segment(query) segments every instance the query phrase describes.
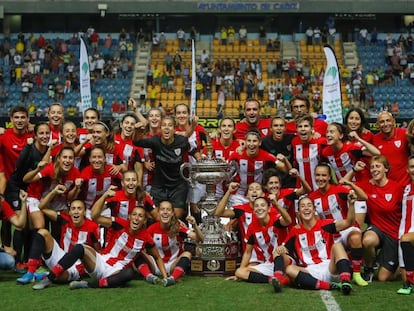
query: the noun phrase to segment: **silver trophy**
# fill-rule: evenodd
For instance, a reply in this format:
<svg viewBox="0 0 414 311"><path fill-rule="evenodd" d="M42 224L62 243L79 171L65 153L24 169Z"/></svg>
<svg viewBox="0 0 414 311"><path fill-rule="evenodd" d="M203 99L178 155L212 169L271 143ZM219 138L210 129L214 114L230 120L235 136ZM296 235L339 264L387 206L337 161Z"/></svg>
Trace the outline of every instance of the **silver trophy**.
<svg viewBox="0 0 414 311"><path fill-rule="evenodd" d="M203 217L202 223L200 226L204 236L204 241L195 247L196 251L191 264L193 274L206 275L226 275L233 274L236 268L236 263L240 256L239 245L236 233L228 231L225 231L219 217L214 216L218 201L216 197L216 185L225 182L229 182L237 173L237 169L236 165L221 159L216 159L212 158L212 154L211 145L207 145L207 158L200 159L193 163L185 163L180 166L180 175L192 185L196 182L206 185L206 194L202 198L198 204L201 210L206 212L207 216Z"/></svg>

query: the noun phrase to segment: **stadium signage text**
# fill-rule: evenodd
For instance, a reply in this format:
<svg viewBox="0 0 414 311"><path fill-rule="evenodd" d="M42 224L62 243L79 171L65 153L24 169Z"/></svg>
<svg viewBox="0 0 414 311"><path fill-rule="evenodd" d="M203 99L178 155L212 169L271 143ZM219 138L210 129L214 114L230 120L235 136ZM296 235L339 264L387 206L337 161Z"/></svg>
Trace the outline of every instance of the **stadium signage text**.
<svg viewBox="0 0 414 311"><path fill-rule="evenodd" d="M201 11L238 11L242 12L247 11L260 11L265 12L285 10L299 10L299 2L201 2L197 4L197 9Z"/></svg>

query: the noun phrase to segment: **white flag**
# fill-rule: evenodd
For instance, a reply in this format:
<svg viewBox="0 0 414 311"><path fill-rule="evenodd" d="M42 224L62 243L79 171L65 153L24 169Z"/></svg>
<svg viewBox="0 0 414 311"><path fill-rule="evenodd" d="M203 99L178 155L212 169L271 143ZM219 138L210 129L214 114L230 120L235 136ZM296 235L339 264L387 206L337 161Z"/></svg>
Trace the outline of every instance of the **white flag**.
<svg viewBox="0 0 414 311"><path fill-rule="evenodd" d="M82 112L91 107L92 107L91 93L90 82L90 71L88 55L85 42L81 36L80 41L80 89L82 108Z"/></svg>
<svg viewBox="0 0 414 311"><path fill-rule="evenodd" d="M194 116L196 115L196 74L195 51L195 42L196 41L192 40L192 71L191 90L191 105L190 107L191 115Z"/></svg>
<svg viewBox="0 0 414 311"><path fill-rule="evenodd" d="M324 50L326 56L327 62L323 83L323 101L322 106L323 112L326 116L326 122L330 123L333 122L337 122L342 123L343 121L342 109L341 88L340 79L337 61L335 54L333 50L329 45L325 45Z"/></svg>

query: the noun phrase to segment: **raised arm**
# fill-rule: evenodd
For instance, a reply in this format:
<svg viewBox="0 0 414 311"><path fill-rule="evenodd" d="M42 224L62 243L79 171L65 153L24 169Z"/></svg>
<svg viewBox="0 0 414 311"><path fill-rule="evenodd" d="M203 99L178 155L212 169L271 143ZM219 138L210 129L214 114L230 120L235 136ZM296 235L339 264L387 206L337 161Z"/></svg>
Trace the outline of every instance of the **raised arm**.
<svg viewBox="0 0 414 311"><path fill-rule="evenodd" d="M59 184L45 196L41 199L39 204L39 208L47 217L53 221L56 221L58 215L56 211L52 209L49 208L51 201L58 195L63 195L66 191L66 187L63 185Z"/></svg>
<svg viewBox="0 0 414 311"><path fill-rule="evenodd" d="M274 199L273 201L273 205L276 206L276 207L280 214L281 215L280 224L285 227L289 226L292 222L292 220L289 214L286 209L279 204L278 205L277 199Z"/></svg>
<svg viewBox="0 0 414 311"><path fill-rule="evenodd" d="M24 183L31 183L39 180L42 177L38 174L48 163L48 161L42 161L44 160L40 161L35 169L28 172L24 175L23 180Z"/></svg>
<svg viewBox="0 0 414 311"><path fill-rule="evenodd" d="M192 225L193 229L194 230L187 235L193 240L197 242L201 242L204 240L204 236L194 217L192 216L187 216L186 220L187 220L188 223Z"/></svg>
<svg viewBox="0 0 414 311"><path fill-rule="evenodd" d="M301 187L296 190L296 194L298 197L305 194L309 193L313 190L303 176L300 175L298 170L295 168L293 168L289 170L289 175L296 178L297 179L299 179Z"/></svg>
<svg viewBox="0 0 414 311"><path fill-rule="evenodd" d="M227 217L232 218L236 217L234 211L230 209L226 209L226 207L229 201L231 194L236 191L239 187L239 183L233 182L232 181L229 185L228 189L218 204L215 212L215 216L222 217Z"/></svg>
<svg viewBox="0 0 414 311"><path fill-rule="evenodd" d="M366 141L360 137L359 136L356 131L353 131L349 133L348 136L350 139L356 140L360 143L365 147L365 150L363 150L363 155L365 156L369 156L380 155L381 153L379 149L372 144Z"/></svg>
<svg viewBox="0 0 414 311"><path fill-rule="evenodd" d="M105 209L106 201L109 198L115 196L116 192L115 191L117 187L115 186L110 186L108 190L98 199L92 207L91 212L91 218L97 223L105 227L109 227L112 225L112 221L111 217L106 217L101 215L101 212Z"/></svg>

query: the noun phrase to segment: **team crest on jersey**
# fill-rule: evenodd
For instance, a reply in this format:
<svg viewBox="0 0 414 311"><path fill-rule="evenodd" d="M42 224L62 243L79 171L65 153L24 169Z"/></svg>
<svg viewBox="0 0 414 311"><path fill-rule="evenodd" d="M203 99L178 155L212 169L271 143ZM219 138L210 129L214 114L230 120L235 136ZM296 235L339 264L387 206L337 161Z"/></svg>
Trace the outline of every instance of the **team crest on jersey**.
<svg viewBox="0 0 414 311"><path fill-rule="evenodd" d="M389 194L385 194L385 198L387 202L388 201L389 202L392 198L392 194L391 193Z"/></svg>
<svg viewBox="0 0 414 311"><path fill-rule="evenodd" d="M268 134L268 129L266 128L267 129L263 129L260 131L264 134L263 135L267 136Z"/></svg>
<svg viewBox="0 0 414 311"><path fill-rule="evenodd" d="M401 140L397 140L395 141L394 142L395 146L398 148L402 147L401 146Z"/></svg>
<svg viewBox="0 0 414 311"><path fill-rule="evenodd" d="M175 154L178 156L182 155L181 154L181 149L179 148L175 148L177 149L174 149Z"/></svg>

